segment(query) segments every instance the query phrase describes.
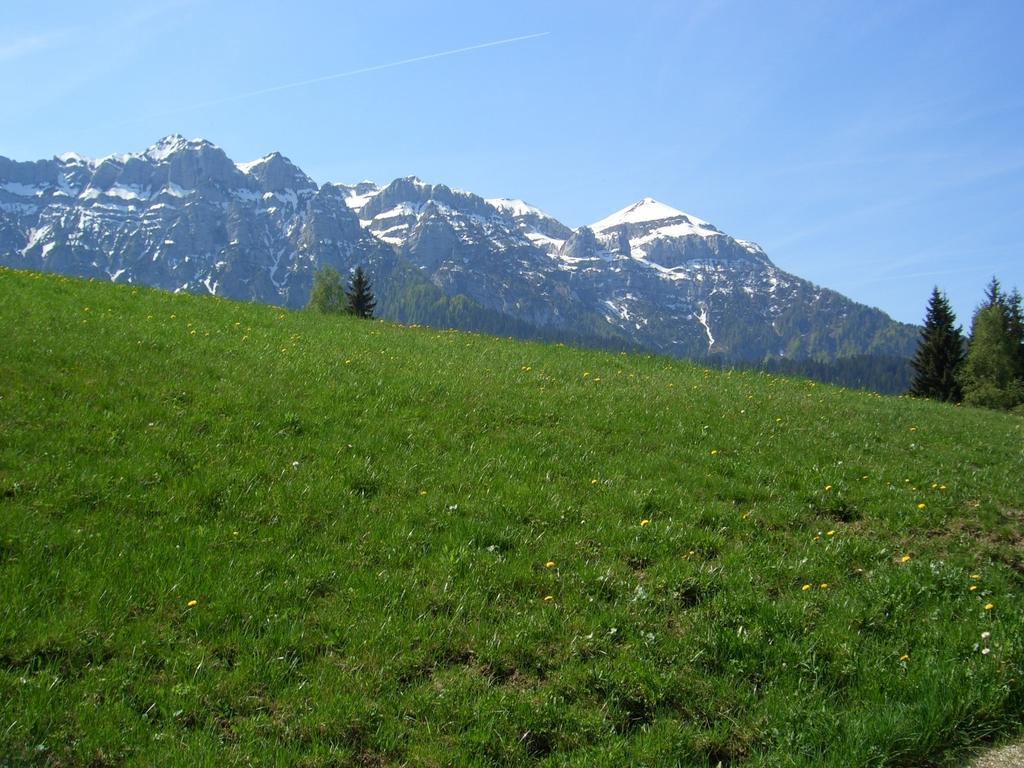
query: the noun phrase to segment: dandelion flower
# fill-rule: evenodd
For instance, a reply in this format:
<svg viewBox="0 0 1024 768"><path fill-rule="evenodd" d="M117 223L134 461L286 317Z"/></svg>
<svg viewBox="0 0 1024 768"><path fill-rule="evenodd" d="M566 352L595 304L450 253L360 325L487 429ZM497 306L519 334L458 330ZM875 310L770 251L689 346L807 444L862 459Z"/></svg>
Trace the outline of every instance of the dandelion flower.
<svg viewBox="0 0 1024 768"><path fill-rule="evenodd" d="M981 578L979 574L971 574L969 578L973 580L978 580Z"/></svg>
<svg viewBox="0 0 1024 768"><path fill-rule="evenodd" d="M972 585L969 587L969 591L973 591L972 592L977 590L977 585Z"/></svg>
<svg viewBox="0 0 1024 768"><path fill-rule="evenodd" d="M901 662L905 662L909 660L909 655L905 654L899 658L900 663Z"/></svg>
<svg viewBox="0 0 1024 768"><path fill-rule="evenodd" d="M187 606L189 608L195 607L198 603L198 601L194 599L188 601Z"/></svg>
<svg viewBox="0 0 1024 768"><path fill-rule="evenodd" d="M556 565L554 561L547 561L545 564L545 568L549 569L553 569Z"/></svg>
<svg viewBox="0 0 1024 768"><path fill-rule="evenodd" d="M802 591L808 591L812 588L810 584L804 584L802 587Z"/></svg>
<svg viewBox="0 0 1024 768"><path fill-rule="evenodd" d="M822 583L818 586L823 590L828 589L829 585L828 583Z"/></svg>
<svg viewBox="0 0 1024 768"><path fill-rule="evenodd" d="M650 520L645 518L640 521L640 526L643 527L649 525L650 521Z"/></svg>
<svg viewBox="0 0 1024 768"><path fill-rule="evenodd" d="M718 454L718 450L716 449L712 449L710 452L711 455L714 456Z"/></svg>
<svg viewBox="0 0 1024 768"><path fill-rule="evenodd" d="M421 496L425 496L427 495L427 491L425 490L421 490L420 493Z"/></svg>
<svg viewBox="0 0 1024 768"><path fill-rule="evenodd" d="M987 603L984 607L985 611L990 611L994 608L994 604L990 603Z"/></svg>
<svg viewBox="0 0 1024 768"><path fill-rule="evenodd" d="M595 485L599 483L598 479L592 479L591 482L592 485Z"/></svg>
<svg viewBox="0 0 1024 768"><path fill-rule="evenodd" d="M926 504L923 502L917 504L917 509L922 510L926 509Z"/></svg>
<svg viewBox="0 0 1024 768"><path fill-rule="evenodd" d="M900 558L900 562L903 563L909 562L911 560L911 556L907 554L905 554Z"/></svg>
<svg viewBox="0 0 1024 768"><path fill-rule="evenodd" d="M824 487L824 489L827 493L828 492L832 491L833 487L831 484L829 484Z"/></svg>
<svg viewBox="0 0 1024 768"><path fill-rule="evenodd" d="M835 530L829 530L826 534L826 536L832 537L835 533Z"/></svg>
<svg viewBox="0 0 1024 768"><path fill-rule="evenodd" d="M545 602L553 602L554 600L554 596L552 595L547 595L543 598Z"/></svg>

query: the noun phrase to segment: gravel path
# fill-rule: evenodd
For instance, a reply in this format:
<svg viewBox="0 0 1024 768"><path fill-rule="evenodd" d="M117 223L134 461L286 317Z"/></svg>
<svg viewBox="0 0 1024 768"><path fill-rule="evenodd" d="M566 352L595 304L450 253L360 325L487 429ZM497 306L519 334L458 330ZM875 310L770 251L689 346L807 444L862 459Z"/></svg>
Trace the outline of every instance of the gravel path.
<svg viewBox="0 0 1024 768"><path fill-rule="evenodd" d="M1024 768L1024 745L1017 744L1007 746L990 751L971 764L970 768Z"/></svg>

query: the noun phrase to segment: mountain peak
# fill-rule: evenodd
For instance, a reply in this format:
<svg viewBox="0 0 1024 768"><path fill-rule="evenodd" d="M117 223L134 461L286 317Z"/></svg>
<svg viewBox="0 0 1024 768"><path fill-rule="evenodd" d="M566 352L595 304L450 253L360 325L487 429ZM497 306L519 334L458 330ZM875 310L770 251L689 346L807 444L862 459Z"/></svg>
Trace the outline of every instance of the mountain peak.
<svg viewBox="0 0 1024 768"><path fill-rule="evenodd" d="M646 197L589 226L593 231L598 232L624 224L639 224L660 221L682 217L698 227L709 227L708 223L703 220L660 202L651 197Z"/></svg>
<svg viewBox="0 0 1024 768"><path fill-rule="evenodd" d="M171 134L166 136L147 148L143 155L147 159L159 162L165 160L180 151L188 149L196 149L215 146L210 142L202 138L192 139L185 139L181 134Z"/></svg>
<svg viewBox="0 0 1024 768"><path fill-rule="evenodd" d="M278 151L274 151L256 160L242 163L235 163L235 167L241 172L255 181L264 192L273 192L289 188L297 190L302 189L316 189L316 184L303 171Z"/></svg>
<svg viewBox="0 0 1024 768"><path fill-rule="evenodd" d="M491 198L486 200L487 203L501 211L516 217L535 215L544 218L551 218L548 214L536 207L531 205L520 199L506 198Z"/></svg>

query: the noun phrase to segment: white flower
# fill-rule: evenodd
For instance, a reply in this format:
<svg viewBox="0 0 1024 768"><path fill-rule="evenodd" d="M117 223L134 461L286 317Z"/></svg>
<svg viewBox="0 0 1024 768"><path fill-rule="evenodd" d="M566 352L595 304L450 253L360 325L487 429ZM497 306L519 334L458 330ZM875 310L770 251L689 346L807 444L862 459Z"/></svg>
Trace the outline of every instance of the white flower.
<svg viewBox="0 0 1024 768"><path fill-rule="evenodd" d="M991 652L990 648L986 647L981 650L982 655L987 655Z"/></svg>
<svg viewBox="0 0 1024 768"><path fill-rule="evenodd" d="M991 637L991 632L989 631L985 631L981 633L981 639L985 640Z"/></svg>

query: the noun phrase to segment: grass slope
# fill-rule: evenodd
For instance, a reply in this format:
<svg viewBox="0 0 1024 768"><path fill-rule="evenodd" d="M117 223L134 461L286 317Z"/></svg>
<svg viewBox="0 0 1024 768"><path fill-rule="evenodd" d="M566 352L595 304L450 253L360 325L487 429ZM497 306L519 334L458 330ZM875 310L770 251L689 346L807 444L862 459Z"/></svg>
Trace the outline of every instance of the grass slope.
<svg viewBox="0 0 1024 768"><path fill-rule="evenodd" d="M1019 731L1024 703L1022 420L1011 416L842 390L754 373L711 373L689 364L307 314L5 270L0 279L0 764L281 765L835 766L936 765L964 747Z"/></svg>

